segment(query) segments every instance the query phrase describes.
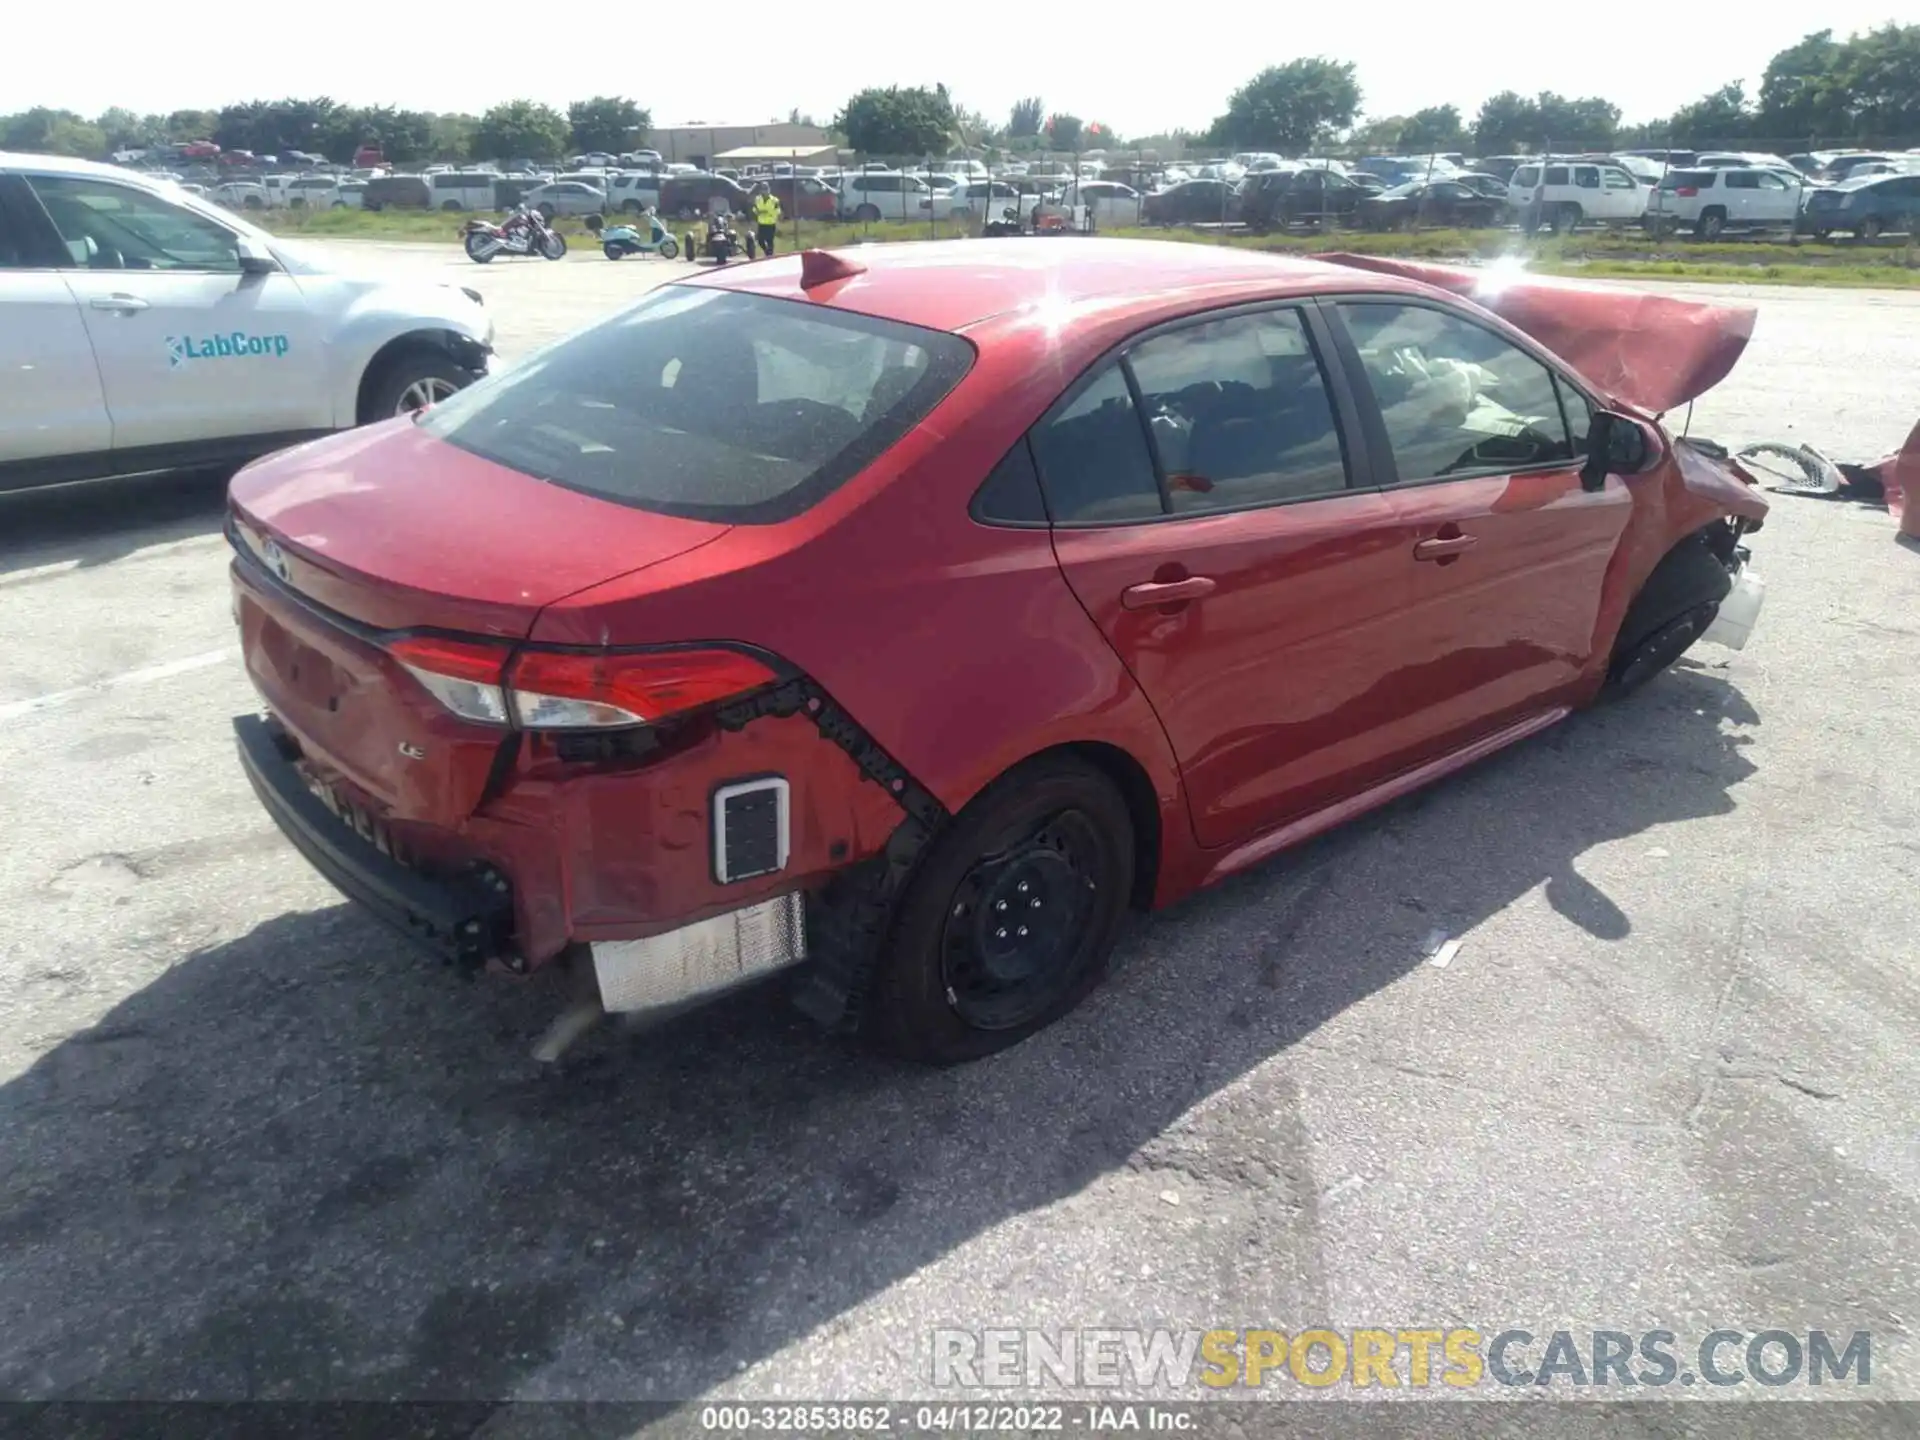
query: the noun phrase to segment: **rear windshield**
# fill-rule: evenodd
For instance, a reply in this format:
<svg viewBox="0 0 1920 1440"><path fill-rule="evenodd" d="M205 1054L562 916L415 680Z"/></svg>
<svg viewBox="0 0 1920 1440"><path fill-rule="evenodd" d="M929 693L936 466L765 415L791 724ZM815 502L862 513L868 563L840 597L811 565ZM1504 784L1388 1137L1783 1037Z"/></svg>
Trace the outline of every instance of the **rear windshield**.
<svg viewBox="0 0 1920 1440"><path fill-rule="evenodd" d="M973 348L957 336L823 307L703 287L666 285L640 304L432 407L420 422L423 429L464 450L542 480L642 509L728 523L769 523L799 514L868 465L924 418L970 368Z"/></svg>

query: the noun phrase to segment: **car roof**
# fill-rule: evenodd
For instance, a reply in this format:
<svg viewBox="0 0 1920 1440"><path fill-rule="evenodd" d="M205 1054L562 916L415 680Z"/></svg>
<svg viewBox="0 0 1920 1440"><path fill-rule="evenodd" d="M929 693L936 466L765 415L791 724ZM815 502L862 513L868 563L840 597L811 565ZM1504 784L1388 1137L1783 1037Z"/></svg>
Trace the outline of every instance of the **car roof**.
<svg viewBox="0 0 1920 1440"><path fill-rule="evenodd" d="M1374 288L1380 277L1329 263L1233 247L1178 242L1059 236L918 242L851 246L832 252L864 268L850 280L801 289L802 257L795 255L705 273L687 282L826 305L954 333L1006 313L1042 306L1069 309L1093 301L1109 313L1115 301L1144 317L1156 312L1175 313L1196 303L1231 304L1239 291L1247 298L1328 289ZM1418 290L1407 282L1392 281L1391 289Z"/></svg>

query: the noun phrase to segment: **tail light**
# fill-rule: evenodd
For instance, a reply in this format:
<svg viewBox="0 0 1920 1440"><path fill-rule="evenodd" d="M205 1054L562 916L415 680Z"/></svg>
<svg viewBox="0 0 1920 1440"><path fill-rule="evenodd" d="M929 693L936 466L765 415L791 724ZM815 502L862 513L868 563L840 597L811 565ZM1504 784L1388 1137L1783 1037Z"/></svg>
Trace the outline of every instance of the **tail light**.
<svg viewBox="0 0 1920 1440"><path fill-rule="evenodd" d="M515 650L507 643L431 637L404 637L387 644L388 652L452 713L479 723L543 730L591 730L646 725L759 688L778 678L766 664L747 654L727 649L698 647L640 652Z"/></svg>
<svg viewBox="0 0 1920 1440"><path fill-rule="evenodd" d="M1698 188L1691 186L1676 187L1674 194L1684 198L1690 198L1697 197L1699 193Z"/></svg>

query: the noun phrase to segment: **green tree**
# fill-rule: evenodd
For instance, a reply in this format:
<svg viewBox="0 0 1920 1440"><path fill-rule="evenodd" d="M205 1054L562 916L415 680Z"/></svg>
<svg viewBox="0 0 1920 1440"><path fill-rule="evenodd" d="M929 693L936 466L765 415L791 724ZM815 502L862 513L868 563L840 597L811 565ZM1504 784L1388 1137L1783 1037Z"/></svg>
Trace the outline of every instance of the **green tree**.
<svg viewBox="0 0 1920 1440"><path fill-rule="evenodd" d="M1510 89L1492 96L1482 104L1472 127L1474 149L1482 156L1530 150L1538 147L1541 140L1538 106L1534 101Z"/></svg>
<svg viewBox="0 0 1920 1440"><path fill-rule="evenodd" d="M1904 140L1920 132L1920 24L1903 26L1890 24L1851 38L1841 49L1833 84L1845 95L1853 137L1862 140Z"/></svg>
<svg viewBox="0 0 1920 1440"><path fill-rule="evenodd" d="M144 146L159 138L159 133L149 128L149 122L130 110L118 107L109 107L91 122L101 131L108 150L120 150Z"/></svg>
<svg viewBox="0 0 1920 1440"><path fill-rule="evenodd" d="M1040 132L1045 113L1042 98L1034 95L1015 102L1011 110L1007 132L1010 138L1036 137Z"/></svg>
<svg viewBox="0 0 1920 1440"><path fill-rule="evenodd" d="M501 160L516 158L551 160L565 153L571 134L567 119L551 107L541 103L522 99L495 105L481 117L473 133L472 152L473 158Z"/></svg>
<svg viewBox="0 0 1920 1440"><path fill-rule="evenodd" d="M571 144L576 151L599 151L617 154L631 149L642 142L651 124L651 113L626 97L597 96L590 99L571 103L567 112L571 133Z"/></svg>
<svg viewBox="0 0 1920 1440"><path fill-rule="evenodd" d="M851 97L833 123L833 128L845 136L851 148L866 156L916 157L930 155L947 147L955 125L953 106L944 86L933 89L895 87L866 89Z"/></svg>
<svg viewBox="0 0 1920 1440"><path fill-rule="evenodd" d="M1226 112L1215 120L1208 134L1215 144L1297 153L1306 153L1334 130L1350 126L1362 100L1353 64L1309 56L1264 70L1232 94Z"/></svg>
<svg viewBox="0 0 1920 1440"><path fill-rule="evenodd" d="M186 143L196 140L211 139L218 125L218 112L204 110L176 110L165 117L164 128L165 138L171 143Z"/></svg>
<svg viewBox="0 0 1920 1440"><path fill-rule="evenodd" d="M474 116L457 113L444 113L431 118L431 148L435 160L457 163L462 163L472 158L472 144L478 121Z"/></svg>
<svg viewBox="0 0 1920 1440"><path fill-rule="evenodd" d="M1755 129L1771 141L1843 136L1850 128L1846 94L1834 84L1843 48L1833 40L1831 29L1815 32L1774 55L1763 74Z"/></svg>
<svg viewBox="0 0 1920 1440"><path fill-rule="evenodd" d="M1362 117L1344 138L1344 144L1370 153L1399 151L1402 134L1408 122L1405 116L1386 116L1382 117Z"/></svg>
<svg viewBox="0 0 1920 1440"><path fill-rule="evenodd" d="M1677 110L1666 124L1667 133L1683 144L1698 148L1704 146L1724 146L1747 140L1752 132L1753 114L1747 105L1743 86L1738 82L1732 82Z"/></svg>
<svg viewBox="0 0 1920 1440"><path fill-rule="evenodd" d="M1397 148L1411 154L1425 154L1458 150L1466 145L1466 133L1459 110L1453 105L1447 104L1423 109L1406 118L1400 129Z"/></svg>
<svg viewBox="0 0 1920 1440"><path fill-rule="evenodd" d="M1080 118L1069 113L1056 113L1047 119L1044 133L1051 149L1074 152L1082 147L1084 124Z"/></svg>
<svg viewBox="0 0 1920 1440"><path fill-rule="evenodd" d="M1539 94L1534 101L1541 135L1557 150L1603 150L1612 147L1620 119L1619 107L1599 97L1568 98L1546 90Z"/></svg>
<svg viewBox="0 0 1920 1440"><path fill-rule="evenodd" d="M0 118L0 149L83 158L99 158L107 152L107 138L100 128L74 112L43 107L35 108Z"/></svg>

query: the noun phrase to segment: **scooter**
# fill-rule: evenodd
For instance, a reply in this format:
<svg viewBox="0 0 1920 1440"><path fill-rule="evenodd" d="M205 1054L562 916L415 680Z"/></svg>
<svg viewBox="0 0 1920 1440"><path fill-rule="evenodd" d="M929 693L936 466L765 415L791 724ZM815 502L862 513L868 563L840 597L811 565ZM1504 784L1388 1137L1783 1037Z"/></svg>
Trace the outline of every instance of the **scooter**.
<svg viewBox="0 0 1920 1440"><path fill-rule="evenodd" d="M602 229L599 236L604 254L610 260L619 260L631 254L656 253L670 261L680 254L680 245L650 208L643 215L648 227L645 234L636 226L621 225Z"/></svg>

